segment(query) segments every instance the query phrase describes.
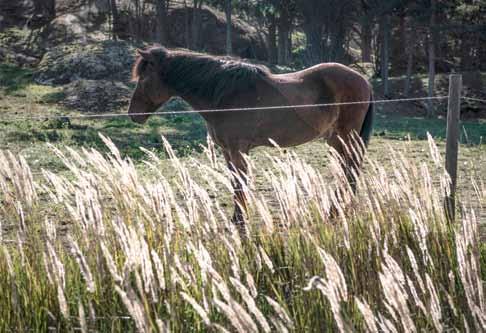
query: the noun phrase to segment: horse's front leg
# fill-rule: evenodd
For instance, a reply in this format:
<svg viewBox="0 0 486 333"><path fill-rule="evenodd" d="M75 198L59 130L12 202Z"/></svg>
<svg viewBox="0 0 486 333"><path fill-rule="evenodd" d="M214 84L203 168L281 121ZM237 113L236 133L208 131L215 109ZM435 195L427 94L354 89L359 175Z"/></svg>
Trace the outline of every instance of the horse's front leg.
<svg viewBox="0 0 486 333"><path fill-rule="evenodd" d="M240 150L224 150L224 155L229 168L232 174L232 183L234 191L234 211L232 221L236 226L243 228L244 224L244 214L247 208L246 201L245 188L247 184L247 164Z"/></svg>

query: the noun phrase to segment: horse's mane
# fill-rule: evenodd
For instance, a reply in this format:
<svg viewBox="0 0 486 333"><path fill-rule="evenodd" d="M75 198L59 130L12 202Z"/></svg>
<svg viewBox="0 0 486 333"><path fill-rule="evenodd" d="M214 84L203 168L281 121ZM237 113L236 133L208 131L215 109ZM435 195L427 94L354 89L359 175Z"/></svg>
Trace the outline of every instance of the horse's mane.
<svg viewBox="0 0 486 333"><path fill-rule="evenodd" d="M219 106L224 98L232 95L233 93L247 91L255 88L256 83L264 80L270 73L269 69L265 66L246 63L236 59L228 57L218 57L200 54L187 51L169 51L160 47L155 47L147 50L153 55L155 59L163 64L164 71L161 75L164 82L179 94L184 95L192 95L206 99L211 100L214 106ZM146 67L147 63L141 56L138 56L132 71L132 79L136 81Z"/></svg>

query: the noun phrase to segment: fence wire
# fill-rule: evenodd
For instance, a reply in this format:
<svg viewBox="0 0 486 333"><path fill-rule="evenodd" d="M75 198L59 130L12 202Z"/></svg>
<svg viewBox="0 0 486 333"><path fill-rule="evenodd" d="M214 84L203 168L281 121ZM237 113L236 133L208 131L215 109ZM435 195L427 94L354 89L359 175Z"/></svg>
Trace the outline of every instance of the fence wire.
<svg viewBox="0 0 486 333"><path fill-rule="evenodd" d="M134 114L122 113L95 114L73 115L56 115L34 116L28 117L24 116L20 117L14 117L0 120L2 122L12 122L26 120L38 121L55 120L80 119L88 119L109 118L137 116L162 116L175 115L209 113L232 112L255 111L270 111L290 109L305 109L352 105L367 104L382 104L400 102L438 100L449 99L448 95L444 96L439 96L412 98L391 99L345 102L332 103L310 104L291 105L271 106L260 107L238 108L214 109L192 110L180 110L170 111L150 112L138 113ZM315 112L321 111L323 110L315 110Z"/></svg>
<svg viewBox="0 0 486 333"><path fill-rule="evenodd" d="M484 103L486 103L486 99L482 99L469 97L462 97L462 99L467 100L479 102Z"/></svg>

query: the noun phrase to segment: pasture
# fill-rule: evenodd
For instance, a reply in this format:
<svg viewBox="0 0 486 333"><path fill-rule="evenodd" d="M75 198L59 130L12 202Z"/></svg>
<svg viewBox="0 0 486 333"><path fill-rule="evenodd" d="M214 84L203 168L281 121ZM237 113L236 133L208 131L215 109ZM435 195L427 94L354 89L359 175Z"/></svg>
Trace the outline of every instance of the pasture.
<svg viewBox="0 0 486 333"><path fill-rule="evenodd" d="M58 105L63 96L56 88L33 84L29 71L2 65L0 136L0 193L1 207L0 280L0 331L54 330L113 331L317 331L442 331L450 329L480 331L484 328L484 297L478 291L486 277L486 249L476 222L486 223L486 144L486 123L482 120L463 121L459 163L459 199L462 211L457 226L448 225L441 202L446 185L442 167L446 120L392 114L393 105L379 106L365 169L356 197L346 191L337 199L334 190L342 181L342 171L324 143L319 141L287 150L258 149L251 155L249 237L241 240L229 221L232 202L228 175L220 152L207 147L205 125L198 115L153 117L143 126L132 123L128 118L31 120L19 118L60 114L79 115ZM330 202L341 207L336 217L329 214ZM175 109L186 107L176 100L169 107ZM173 148L164 144L163 135Z"/></svg>

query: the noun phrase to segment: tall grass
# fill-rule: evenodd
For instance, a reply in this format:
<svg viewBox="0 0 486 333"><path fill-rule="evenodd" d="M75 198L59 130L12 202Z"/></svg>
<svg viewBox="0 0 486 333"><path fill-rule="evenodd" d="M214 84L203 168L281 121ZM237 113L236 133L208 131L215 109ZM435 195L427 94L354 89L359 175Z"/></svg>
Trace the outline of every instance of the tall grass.
<svg viewBox="0 0 486 333"><path fill-rule="evenodd" d="M220 196L231 191L230 175L216 154L212 142L205 148L206 160L179 161L166 142L166 148L175 177L166 177L161 171L163 162L148 151L143 175L129 159L124 159L109 139L102 137L112 154L104 155L95 150L54 150L70 170L69 175L54 174L46 169L40 179L34 179L25 159L6 152L0 152L0 331L141 331L303 332L312 331L380 331L405 332L453 330L479 332L486 327L486 309L479 254L477 213L464 201L456 225L447 221L443 206L443 197L448 187L448 179L440 166L442 162L434 143L430 140L431 158L436 164L433 171L425 164L415 165L393 150L386 153L395 155L393 169L388 171L377 161L367 161L367 174L359 179L357 196L347 186L337 157L331 153L328 171L337 179L329 184L322 175L293 154L282 151L265 159L272 166L262 171L249 157L248 228L245 238L232 225ZM265 195L254 188L257 173L272 187L271 195ZM484 183L474 182L476 200L484 204L486 195Z"/></svg>

